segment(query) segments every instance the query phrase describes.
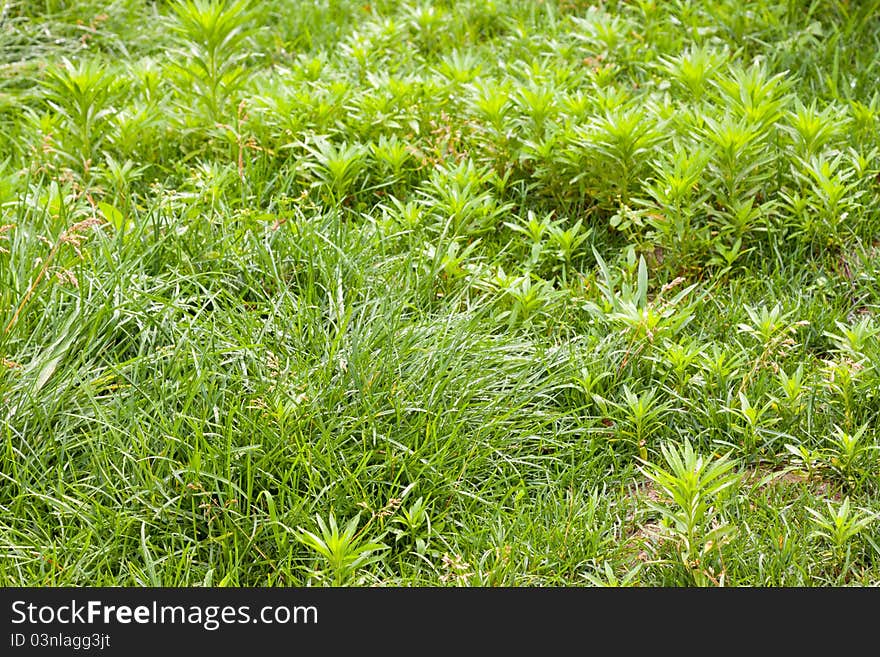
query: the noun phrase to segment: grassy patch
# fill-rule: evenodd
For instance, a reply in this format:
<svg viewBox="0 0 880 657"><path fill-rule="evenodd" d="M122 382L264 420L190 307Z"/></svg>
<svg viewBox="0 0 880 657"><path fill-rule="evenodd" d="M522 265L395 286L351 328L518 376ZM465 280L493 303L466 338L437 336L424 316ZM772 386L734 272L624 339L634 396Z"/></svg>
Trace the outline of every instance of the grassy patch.
<svg viewBox="0 0 880 657"><path fill-rule="evenodd" d="M878 2L585 2L516 0L407 2L191 0L6 0L0 31L0 583L11 585L506 585L777 586L876 585L880 580L880 318L880 126Z"/></svg>

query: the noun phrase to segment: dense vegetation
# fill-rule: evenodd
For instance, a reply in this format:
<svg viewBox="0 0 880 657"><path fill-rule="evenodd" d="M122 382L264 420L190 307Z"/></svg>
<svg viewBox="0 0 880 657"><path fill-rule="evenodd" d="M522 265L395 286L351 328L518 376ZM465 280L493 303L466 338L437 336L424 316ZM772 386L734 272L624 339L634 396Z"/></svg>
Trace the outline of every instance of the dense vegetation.
<svg viewBox="0 0 880 657"><path fill-rule="evenodd" d="M0 583L32 585L760 585L880 584L880 319L880 2L873 0L554 1L228 0L5 0L0 40Z"/></svg>

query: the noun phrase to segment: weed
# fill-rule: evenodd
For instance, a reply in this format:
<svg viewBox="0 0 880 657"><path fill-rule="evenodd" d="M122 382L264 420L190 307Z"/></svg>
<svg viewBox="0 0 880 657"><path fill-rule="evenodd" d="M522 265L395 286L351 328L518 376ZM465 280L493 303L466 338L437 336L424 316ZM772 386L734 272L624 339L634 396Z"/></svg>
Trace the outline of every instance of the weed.
<svg viewBox="0 0 880 657"><path fill-rule="evenodd" d="M880 580L873 512L877 507L880 328L880 94L877 90L877 2L786 2L399 1L99 0L0 1L0 585L466 586L875 584Z"/></svg>

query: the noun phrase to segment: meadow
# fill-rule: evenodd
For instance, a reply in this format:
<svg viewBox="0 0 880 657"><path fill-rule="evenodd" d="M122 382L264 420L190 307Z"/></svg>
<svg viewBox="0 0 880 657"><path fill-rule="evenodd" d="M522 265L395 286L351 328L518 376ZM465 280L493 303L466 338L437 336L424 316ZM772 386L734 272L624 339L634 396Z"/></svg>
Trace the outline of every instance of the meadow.
<svg viewBox="0 0 880 657"><path fill-rule="evenodd" d="M630 1L527 0L0 0L0 586L878 586L880 580L880 0Z"/></svg>

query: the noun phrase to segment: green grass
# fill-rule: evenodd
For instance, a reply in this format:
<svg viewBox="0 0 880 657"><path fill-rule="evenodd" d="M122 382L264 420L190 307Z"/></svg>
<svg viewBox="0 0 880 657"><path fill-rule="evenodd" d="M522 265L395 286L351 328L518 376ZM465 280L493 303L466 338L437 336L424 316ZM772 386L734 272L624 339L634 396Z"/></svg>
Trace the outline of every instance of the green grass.
<svg viewBox="0 0 880 657"><path fill-rule="evenodd" d="M880 2L831 0L673 2L272 0L5 0L0 41L0 585L830 586L880 584L880 93Z"/></svg>

